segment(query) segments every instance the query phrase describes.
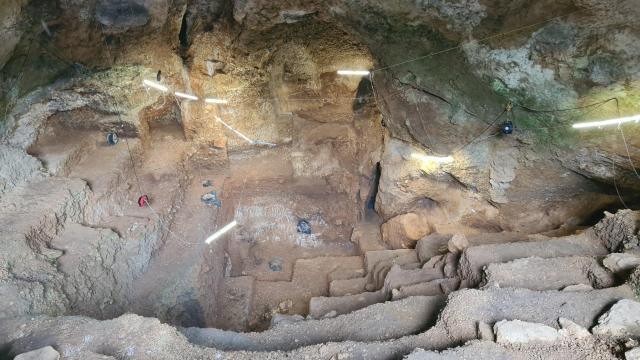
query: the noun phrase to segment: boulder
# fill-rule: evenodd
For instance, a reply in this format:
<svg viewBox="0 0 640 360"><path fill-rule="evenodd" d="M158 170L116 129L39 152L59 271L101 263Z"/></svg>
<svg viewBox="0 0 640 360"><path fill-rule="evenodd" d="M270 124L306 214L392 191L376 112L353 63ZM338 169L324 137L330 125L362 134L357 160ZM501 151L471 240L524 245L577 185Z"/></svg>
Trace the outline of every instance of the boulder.
<svg viewBox="0 0 640 360"><path fill-rule="evenodd" d="M506 320L502 320L494 325L494 330L496 337L496 341L501 344L518 343L545 342L553 342L559 339L559 334L557 330L551 327L542 324L526 322L518 320L514 320L510 321Z"/></svg>
<svg viewBox="0 0 640 360"><path fill-rule="evenodd" d="M640 347L637 347L625 352L625 359L628 360L640 360Z"/></svg>
<svg viewBox="0 0 640 360"><path fill-rule="evenodd" d="M435 256L441 255L446 252L448 243L452 236L453 235L447 234L432 233L424 237L417 242L416 247L420 261L425 262L431 258Z"/></svg>
<svg viewBox="0 0 640 360"><path fill-rule="evenodd" d="M640 337L640 303L629 299L622 299L612 306L610 310L603 314L598 320L598 324L592 330L593 334L607 336L615 338L636 337Z"/></svg>
<svg viewBox="0 0 640 360"><path fill-rule="evenodd" d="M382 225L382 237L384 242L390 245L393 249L410 248L414 248L418 240L430 233L431 229L429 224L425 218L413 213L402 214L391 219Z"/></svg>
<svg viewBox="0 0 640 360"><path fill-rule="evenodd" d="M109 33L122 33L129 29L143 26L149 22L150 18L148 10L143 6L133 1L125 0L103 0L98 2L96 9L96 19L104 26L104 30Z"/></svg>
<svg viewBox="0 0 640 360"><path fill-rule="evenodd" d="M46 346L46 347L20 354L13 359L18 360L56 360L60 359L60 355L54 348L50 346Z"/></svg>

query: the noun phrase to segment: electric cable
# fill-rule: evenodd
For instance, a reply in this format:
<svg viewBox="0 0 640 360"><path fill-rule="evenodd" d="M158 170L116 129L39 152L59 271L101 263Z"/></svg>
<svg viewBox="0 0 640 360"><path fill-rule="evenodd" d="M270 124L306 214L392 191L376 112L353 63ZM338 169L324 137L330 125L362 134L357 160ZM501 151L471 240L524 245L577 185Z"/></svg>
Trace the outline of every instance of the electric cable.
<svg viewBox="0 0 640 360"><path fill-rule="evenodd" d="M623 128L621 123L619 123L617 127L621 134L627 155L629 163L635 175L640 179L640 175L637 170L631 156L629 148ZM621 116L621 114L619 106L619 102L617 98L615 98L617 115L619 119Z"/></svg>
<svg viewBox="0 0 640 360"><path fill-rule="evenodd" d="M616 172L615 159L616 158L612 157L612 174L614 186L619 199L622 205L627 209L629 209L629 208L624 201L622 197L619 189L617 183L616 176Z"/></svg>
<svg viewBox="0 0 640 360"><path fill-rule="evenodd" d="M509 111L505 108L485 129L466 143L452 152L452 154L455 154L463 150L472 144L488 131L490 129L496 125L496 124L504 114L508 112Z"/></svg>

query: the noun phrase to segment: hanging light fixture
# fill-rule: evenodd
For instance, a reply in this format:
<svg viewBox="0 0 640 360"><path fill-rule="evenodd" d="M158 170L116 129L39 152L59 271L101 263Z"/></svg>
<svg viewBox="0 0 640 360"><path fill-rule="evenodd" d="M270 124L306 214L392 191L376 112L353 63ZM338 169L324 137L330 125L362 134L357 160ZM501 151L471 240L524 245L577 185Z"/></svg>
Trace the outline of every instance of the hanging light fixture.
<svg viewBox="0 0 640 360"><path fill-rule="evenodd" d="M507 121L502 124L501 129L502 134L508 135L513 133L514 127L513 122L511 121Z"/></svg>

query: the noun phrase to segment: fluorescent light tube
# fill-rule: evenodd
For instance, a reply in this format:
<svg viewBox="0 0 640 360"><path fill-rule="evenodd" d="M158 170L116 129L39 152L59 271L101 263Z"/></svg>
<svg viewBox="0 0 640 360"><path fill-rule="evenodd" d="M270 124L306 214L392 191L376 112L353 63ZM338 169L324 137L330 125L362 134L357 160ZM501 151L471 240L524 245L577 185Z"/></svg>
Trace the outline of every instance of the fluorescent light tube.
<svg viewBox="0 0 640 360"><path fill-rule="evenodd" d="M206 239L205 242L206 244L210 244L217 239L233 228L238 224L235 220L230 223L226 225Z"/></svg>
<svg viewBox="0 0 640 360"><path fill-rule="evenodd" d="M424 155L416 153L412 153L411 157L425 162L434 162L440 164L444 164L453 162L454 160L452 156L440 157L442 156L434 156Z"/></svg>
<svg viewBox="0 0 640 360"><path fill-rule="evenodd" d="M365 76L370 74L370 72L366 70L340 70L337 72L339 75L352 76Z"/></svg>
<svg viewBox="0 0 640 360"><path fill-rule="evenodd" d="M193 95L188 94L180 92L174 92L175 96L190 100L198 100L199 98Z"/></svg>
<svg viewBox="0 0 640 360"><path fill-rule="evenodd" d="M626 117L608 120L588 122L579 123L573 124L573 128L579 129L581 128L600 127L604 126L617 125L625 123L634 121L636 122L640 121L640 115L636 115L634 116Z"/></svg>
<svg viewBox="0 0 640 360"><path fill-rule="evenodd" d="M146 86L159 90L163 92L167 92L168 90L168 88L158 83L148 80L144 80L143 83Z"/></svg>
<svg viewBox="0 0 640 360"><path fill-rule="evenodd" d="M210 98L206 98L205 101L206 103L213 104L228 104L228 100L220 99Z"/></svg>

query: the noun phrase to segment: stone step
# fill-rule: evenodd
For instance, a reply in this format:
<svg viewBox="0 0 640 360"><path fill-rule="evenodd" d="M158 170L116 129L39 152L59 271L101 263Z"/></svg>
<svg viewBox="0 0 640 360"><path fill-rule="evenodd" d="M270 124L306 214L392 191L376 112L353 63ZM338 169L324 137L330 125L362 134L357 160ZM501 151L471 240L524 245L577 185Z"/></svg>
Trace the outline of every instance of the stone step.
<svg viewBox="0 0 640 360"><path fill-rule="evenodd" d="M365 292L365 288L367 283L367 277L361 277L359 278L348 279L340 280L334 280L330 282L329 289L329 295L333 297L337 296L341 296L359 294Z"/></svg>
<svg viewBox="0 0 640 360"><path fill-rule="evenodd" d="M556 291L534 291L522 289L461 290L449 295L448 305L440 312L436 325L429 327L438 311L422 313L402 301L377 304L354 313L330 319L303 321L292 324L282 324L264 333L241 334L213 329L188 328L181 335L176 329L157 320L129 314L107 321L78 317L60 317L32 316L7 319L0 323L0 339L7 339L3 345L14 354L33 350L40 338L57 348L75 347L91 336L93 348L109 348L112 353L125 353L133 347L138 354L153 353L159 358L184 358L186 353L201 358L231 358L235 360L290 359L368 359L376 360L399 359L418 348L428 351L440 351L465 343L476 344L478 320L490 326L501 320L524 317L523 321L540 322L557 329L559 316L570 319L582 326L589 327L610 305L623 298L633 298L633 292L628 286L621 287L578 293ZM566 346L573 353L560 357L569 359L578 358L610 359L583 341L578 349L574 343L553 344L554 351ZM388 323L404 325L419 318L417 328L411 329L405 328L406 336L394 334L385 340L369 340L378 337L384 338L388 329L379 325ZM475 359L484 353L478 350L459 356L446 352L438 353L447 355L446 359ZM117 334L121 341L115 342L105 338L103 334ZM388 319L396 311L402 311L407 317ZM81 348L76 354L82 358L89 353ZM375 316L368 315L371 308L378 309ZM525 352L536 358L540 351ZM249 350L225 353L225 349ZM152 338L144 334L158 334ZM522 358L514 355L507 359ZM416 309L426 309L423 304ZM519 350L522 346L508 348ZM581 355L593 353L593 357Z"/></svg>
<svg viewBox="0 0 640 360"><path fill-rule="evenodd" d="M484 271L484 278L483 285L487 287L493 286L523 288L534 290L560 290L571 285L584 284L596 288L604 288L613 286L614 282L613 274L600 265L597 259L590 257L573 256L575 257L565 257L545 259L536 257L518 259L505 263L489 264Z"/></svg>
<svg viewBox="0 0 640 360"><path fill-rule="evenodd" d="M497 322L505 319L510 320L515 319L528 322L543 324L558 329L558 318L562 317L570 320L583 327L589 329L594 325L597 319L613 303L622 299L635 299L634 291L628 286L622 286L597 290L575 292L571 291L537 291L525 289L491 287L483 290L470 289L460 290L449 295L447 305L440 315L440 321L434 328L441 327L446 331L453 345L476 339L478 326L480 322L493 326Z"/></svg>
<svg viewBox="0 0 640 360"><path fill-rule="evenodd" d="M592 230L588 230L583 233L576 235L543 241L496 244L475 246L467 248L462 252L458 267L458 273L461 278L466 281L469 287L477 285L481 282L482 271L483 267L493 263L503 263L517 259L530 257L551 258L573 256L603 256L609 253L607 249L594 234Z"/></svg>
<svg viewBox="0 0 640 360"><path fill-rule="evenodd" d="M228 351L286 351L306 346L331 342L350 341L373 342L398 338L423 331L436 322L438 314L444 305L445 299L441 297L413 297L398 301L376 304L349 314L321 320L312 320L293 322L283 322L268 330L258 333L237 333L215 329L191 328L182 329L183 334L193 343L202 346Z"/></svg>
<svg viewBox="0 0 640 360"><path fill-rule="evenodd" d="M410 264L419 264L419 261L417 251L412 249L399 249L397 250L386 250L370 251L365 253L364 263L367 274L367 283L365 287L366 291L375 291L382 288L387 274L393 265L407 266Z"/></svg>
<svg viewBox="0 0 640 360"><path fill-rule="evenodd" d="M300 259L295 262L291 281L256 281L254 301L250 322L252 326L264 325L268 323L272 313L306 315L309 310L309 300L316 296L329 296L329 275L337 270L350 270L357 271L363 268L363 258L359 256L350 256L348 257L321 257L309 259Z"/></svg>
<svg viewBox="0 0 640 360"><path fill-rule="evenodd" d="M426 283L435 280L444 278L444 263L437 264L427 263L422 268L407 270L398 265L393 265L385 278L383 289L386 295L390 294L392 290L405 286L413 285L421 283Z"/></svg>
<svg viewBox="0 0 640 360"><path fill-rule="evenodd" d="M517 242L534 241L537 239L545 238L540 236L531 236L525 233L511 232L499 232L497 233L482 233L469 235L459 234L454 234L449 240L447 244L448 250L454 253L458 253L469 247L494 244L517 243Z"/></svg>
<svg viewBox="0 0 640 360"><path fill-rule="evenodd" d="M364 261L365 269L368 274L374 272L377 266L383 263L389 265L389 267L394 264L403 265L411 263L418 263L419 261L416 250L410 249L399 249L397 250L381 250L369 251L365 253Z"/></svg>
<svg viewBox="0 0 640 360"><path fill-rule="evenodd" d="M358 278L331 282L330 287L330 297L315 297L311 299L309 315L315 318L320 318L329 314L344 314L389 299L393 290L405 286L428 282L443 278L445 263L442 257L436 257L422 266L418 263L410 263L402 265L393 264L385 276L382 286L376 291L363 291L367 284L367 278Z"/></svg>
<svg viewBox="0 0 640 360"><path fill-rule="evenodd" d="M97 147L109 147L102 133L85 131L65 131L49 129L39 137L37 142L29 148L28 152L32 155L40 159L47 169L50 174L56 176L68 176L72 168L85 158L89 154L96 150Z"/></svg>
<svg viewBox="0 0 640 360"><path fill-rule="evenodd" d="M414 285L403 286L397 289L392 290L392 300L398 300L413 296L427 296L446 295L458 289L460 284L460 280L456 278L446 278L444 279L439 279L423 283L414 284Z"/></svg>
<svg viewBox="0 0 640 360"><path fill-rule="evenodd" d="M365 274L365 269L338 269L328 274L328 279L330 282L344 280L349 280L353 279L362 278Z"/></svg>
<svg viewBox="0 0 640 360"><path fill-rule="evenodd" d="M347 314L374 304L383 302L387 300L387 295L382 289L375 292L364 292L359 294L333 297L314 297L310 299L309 306L309 314L312 318L319 319L331 314L339 315L342 314Z"/></svg>
<svg viewBox="0 0 640 360"><path fill-rule="evenodd" d="M354 228L351 237L351 241L358 245L361 253L365 253L369 251L387 250L387 245L382 241L381 227L382 221L374 212L374 215L370 215L366 221L359 222Z"/></svg>
<svg viewBox="0 0 640 360"><path fill-rule="evenodd" d="M529 360L544 358L545 359L584 359L613 360L618 358L613 355L607 345L592 339L581 339L580 341L568 339L564 341L558 341L551 344L538 343L526 344L520 344L516 347L512 346L503 346L491 341L476 341L468 343L463 346L442 351L438 351L418 349L405 357L406 360L452 360L475 359L508 360L518 359Z"/></svg>

